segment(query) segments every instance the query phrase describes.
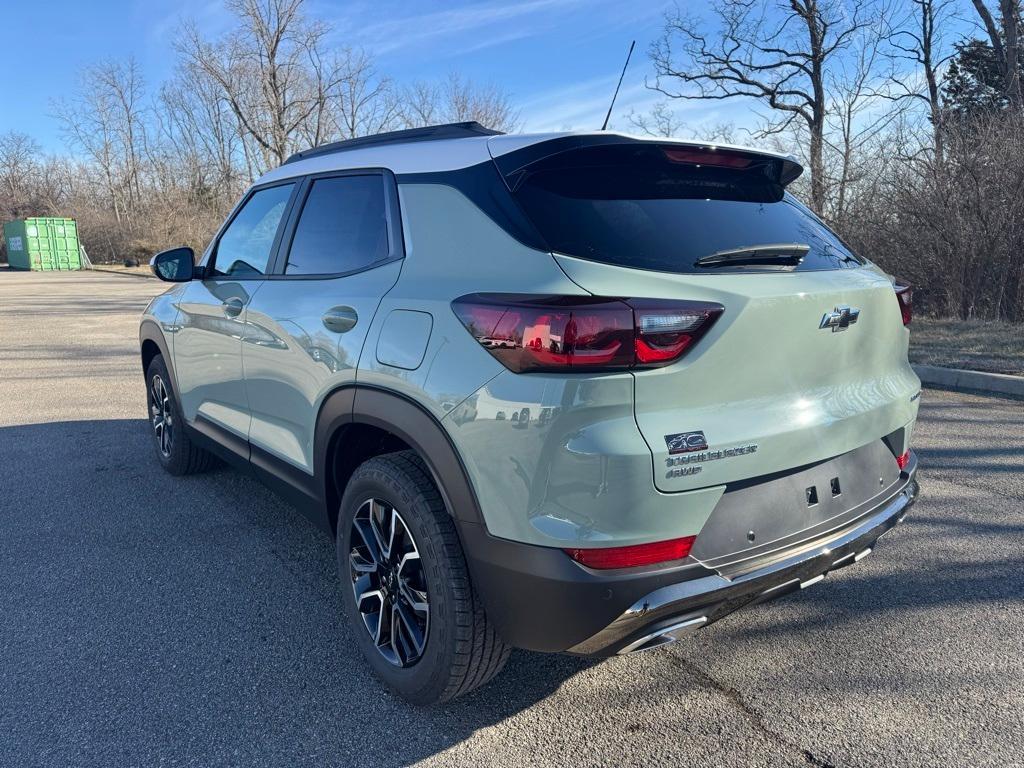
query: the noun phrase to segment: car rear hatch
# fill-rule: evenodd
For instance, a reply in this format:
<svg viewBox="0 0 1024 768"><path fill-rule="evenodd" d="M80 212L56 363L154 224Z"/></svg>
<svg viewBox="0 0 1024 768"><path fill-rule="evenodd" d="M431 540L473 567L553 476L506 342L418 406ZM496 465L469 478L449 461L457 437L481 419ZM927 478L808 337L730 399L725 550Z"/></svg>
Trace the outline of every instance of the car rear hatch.
<svg viewBox="0 0 1024 768"><path fill-rule="evenodd" d="M659 491L671 493L767 478L831 459L898 433L891 450L902 450L910 435L901 432L916 416L919 382L907 363L908 335L891 279L855 255L815 216L784 189L801 171L792 159L747 151L606 135L559 139L503 151L509 144L496 143L492 151L512 193L571 280L596 296L711 302L723 307L711 328L678 359L662 367L635 371L635 419L653 455L653 483Z"/></svg>

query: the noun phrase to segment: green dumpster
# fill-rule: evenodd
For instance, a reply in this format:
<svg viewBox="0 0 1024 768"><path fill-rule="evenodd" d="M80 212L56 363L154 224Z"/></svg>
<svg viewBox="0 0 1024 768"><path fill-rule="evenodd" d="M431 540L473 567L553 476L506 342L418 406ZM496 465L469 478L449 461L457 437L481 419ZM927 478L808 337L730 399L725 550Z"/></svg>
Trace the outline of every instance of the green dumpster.
<svg viewBox="0 0 1024 768"><path fill-rule="evenodd" d="M81 270L81 263L76 220L69 218L45 217L34 217L4 223L4 232L9 266L14 269L51 271L56 270Z"/></svg>

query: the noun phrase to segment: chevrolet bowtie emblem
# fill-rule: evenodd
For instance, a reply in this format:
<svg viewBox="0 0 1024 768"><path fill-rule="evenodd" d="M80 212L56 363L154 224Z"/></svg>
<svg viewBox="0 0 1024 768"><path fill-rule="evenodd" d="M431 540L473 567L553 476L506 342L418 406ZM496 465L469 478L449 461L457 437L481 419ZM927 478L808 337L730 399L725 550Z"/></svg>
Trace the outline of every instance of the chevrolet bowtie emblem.
<svg viewBox="0 0 1024 768"><path fill-rule="evenodd" d="M837 306L834 311L825 313L821 321L819 328L823 329L830 328L834 332L846 330L850 325L854 324L858 321L860 310L856 308L852 308L848 306Z"/></svg>

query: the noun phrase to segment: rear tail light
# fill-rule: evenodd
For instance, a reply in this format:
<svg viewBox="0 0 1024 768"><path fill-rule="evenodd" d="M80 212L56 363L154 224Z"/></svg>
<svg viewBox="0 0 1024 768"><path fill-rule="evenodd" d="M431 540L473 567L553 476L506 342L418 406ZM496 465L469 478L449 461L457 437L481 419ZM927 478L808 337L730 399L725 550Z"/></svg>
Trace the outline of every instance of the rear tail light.
<svg viewBox="0 0 1024 768"><path fill-rule="evenodd" d="M574 296L570 297L497 294L472 294L454 300L454 312L474 338L507 368L515 372L544 371L605 371L664 366L677 360L704 335L723 311L722 305L704 302L643 300Z"/></svg>
<svg viewBox="0 0 1024 768"><path fill-rule="evenodd" d="M688 556L696 537L691 536L670 540L637 545L605 548L576 548L563 550L576 562L593 569L611 569L643 566L683 559Z"/></svg>
<svg viewBox="0 0 1024 768"><path fill-rule="evenodd" d="M910 453L909 449L902 454L896 457L896 461L898 466L901 471L906 468L910 461Z"/></svg>
<svg viewBox="0 0 1024 768"><path fill-rule="evenodd" d="M911 322L913 311L913 287L901 281L897 280L894 284L894 288L899 304L901 312L903 324L908 327Z"/></svg>

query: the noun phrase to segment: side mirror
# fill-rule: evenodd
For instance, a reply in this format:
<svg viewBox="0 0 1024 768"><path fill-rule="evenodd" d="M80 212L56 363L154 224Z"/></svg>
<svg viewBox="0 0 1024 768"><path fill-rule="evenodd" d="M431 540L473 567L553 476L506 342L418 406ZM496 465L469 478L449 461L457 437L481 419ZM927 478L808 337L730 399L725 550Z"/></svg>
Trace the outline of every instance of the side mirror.
<svg viewBox="0 0 1024 768"><path fill-rule="evenodd" d="M150 265L154 274L162 280L170 282L186 282L192 280L196 274L194 262L194 251L188 247L180 247L160 252L152 258Z"/></svg>

